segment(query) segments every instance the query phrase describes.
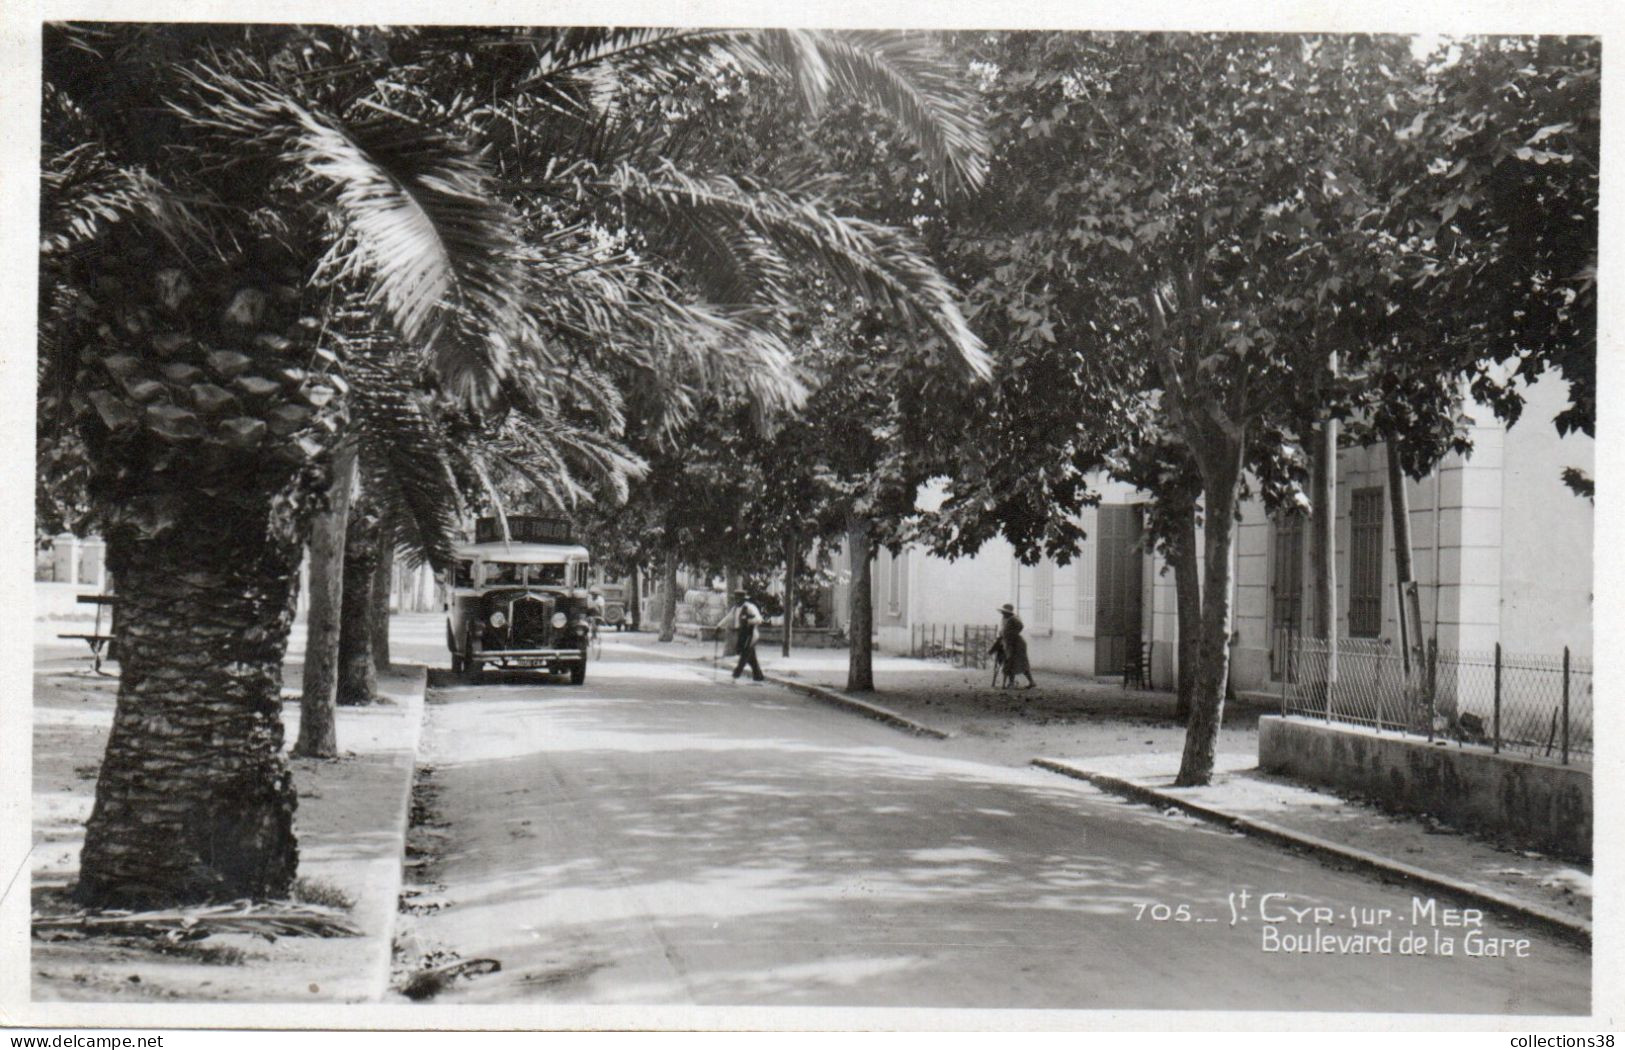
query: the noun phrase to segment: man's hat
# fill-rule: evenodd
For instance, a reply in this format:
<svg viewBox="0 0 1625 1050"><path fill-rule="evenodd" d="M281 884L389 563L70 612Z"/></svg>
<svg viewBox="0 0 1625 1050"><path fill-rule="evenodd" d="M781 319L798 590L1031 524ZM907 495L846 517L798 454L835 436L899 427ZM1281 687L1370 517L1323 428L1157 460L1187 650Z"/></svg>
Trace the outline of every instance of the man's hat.
<svg viewBox="0 0 1625 1050"><path fill-rule="evenodd" d="M1001 613L1014 615L1016 610L1012 604L1007 603L1000 607Z"/></svg>
<svg viewBox="0 0 1625 1050"><path fill-rule="evenodd" d="M747 598L749 596L749 592L742 589L738 589L733 592L733 597L741 599Z"/></svg>

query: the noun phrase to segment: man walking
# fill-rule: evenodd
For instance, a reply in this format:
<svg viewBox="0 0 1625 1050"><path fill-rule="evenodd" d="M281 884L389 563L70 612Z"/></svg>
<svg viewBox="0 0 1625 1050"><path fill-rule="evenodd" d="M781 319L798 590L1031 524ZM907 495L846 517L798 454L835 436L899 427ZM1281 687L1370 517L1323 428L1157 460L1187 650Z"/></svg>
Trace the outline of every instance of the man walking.
<svg viewBox="0 0 1625 1050"><path fill-rule="evenodd" d="M748 592L741 590L734 592L733 597L736 603L732 616L737 632L738 661L731 677L738 681L748 664L752 672L753 681L759 683L765 680L756 653L758 626L764 621L760 609L749 598Z"/></svg>

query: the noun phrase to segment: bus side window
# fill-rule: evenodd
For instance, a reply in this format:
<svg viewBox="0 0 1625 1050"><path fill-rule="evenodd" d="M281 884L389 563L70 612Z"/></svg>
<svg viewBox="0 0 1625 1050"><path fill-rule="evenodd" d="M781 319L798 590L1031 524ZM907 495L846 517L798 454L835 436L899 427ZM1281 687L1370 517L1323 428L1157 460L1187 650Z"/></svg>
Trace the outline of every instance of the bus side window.
<svg viewBox="0 0 1625 1050"><path fill-rule="evenodd" d="M474 587L473 576L473 564L472 560L459 559L454 562L453 573L453 587Z"/></svg>

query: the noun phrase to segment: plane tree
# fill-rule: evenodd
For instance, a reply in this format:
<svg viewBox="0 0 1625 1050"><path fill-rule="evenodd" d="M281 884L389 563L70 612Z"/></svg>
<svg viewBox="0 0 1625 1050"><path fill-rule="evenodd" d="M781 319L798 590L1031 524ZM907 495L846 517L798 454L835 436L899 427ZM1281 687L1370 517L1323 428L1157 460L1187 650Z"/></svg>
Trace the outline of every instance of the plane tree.
<svg viewBox="0 0 1625 1050"><path fill-rule="evenodd" d="M1024 345L1054 345L1072 351L1079 414L1092 417L1097 439L1063 443L1071 458L1052 459L1076 475L1127 452L1110 438L1146 432L1117 422L1125 412L1151 412L1156 430L1181 446L1200 479L1204 556L1200 645L1195 696L1180 781L1206 781L1224 698L1230 629L1230 551L1245 468L1257 461L1281 466L1266 472L1290 480L1297 455L1293 429L1341 394L1328 367L1328 350L1340 340L1337 257L1326 232L1354 225L1365 210L1342 183L1364 130L1349 116L1380 96L1379 61L1404 57L1403 42L1375 38L1235 35L1010 33L976 35L968 41L984 79L995 144L994 178L1011 171L985 224L971 224L987 290Z"/></svg>

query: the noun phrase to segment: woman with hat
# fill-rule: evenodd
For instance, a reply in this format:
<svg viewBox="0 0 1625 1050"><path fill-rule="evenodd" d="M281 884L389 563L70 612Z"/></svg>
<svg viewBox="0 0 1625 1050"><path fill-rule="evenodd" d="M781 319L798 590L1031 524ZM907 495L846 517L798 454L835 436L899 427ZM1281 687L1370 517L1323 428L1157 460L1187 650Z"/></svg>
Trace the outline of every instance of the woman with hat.
<svg viewBox="0 0 1625 1050"><path fill-rule="evenodd" d="M1035 688L1036 684L1031 674L1026 643L1022 635L1024 627L1012 604L1006 603L999 610L1002 617L998 638L992 650L1002 654L1006 687L1014 687L1017 673L1027 678L1027 689Z"/></svg>

